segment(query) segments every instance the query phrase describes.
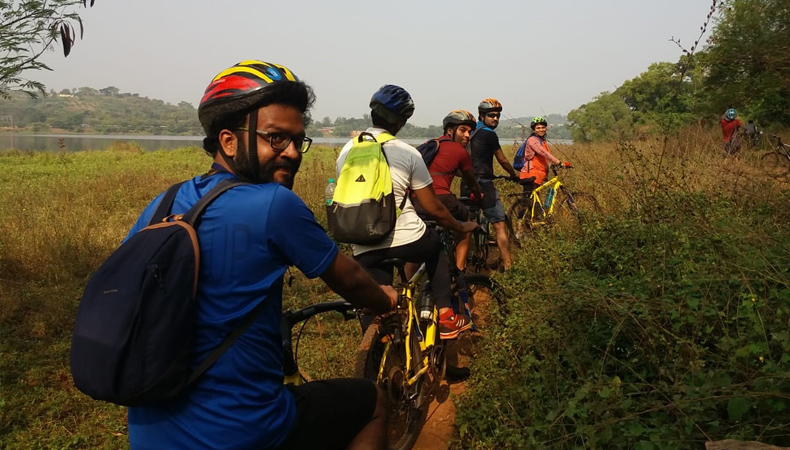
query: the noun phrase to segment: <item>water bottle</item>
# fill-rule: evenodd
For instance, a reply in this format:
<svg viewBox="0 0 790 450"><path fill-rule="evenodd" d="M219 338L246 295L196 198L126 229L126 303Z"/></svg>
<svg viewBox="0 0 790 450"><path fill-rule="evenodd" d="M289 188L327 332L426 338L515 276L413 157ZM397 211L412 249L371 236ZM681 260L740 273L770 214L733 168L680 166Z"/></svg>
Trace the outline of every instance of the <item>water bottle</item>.
<svg viewBox="0 0 790 450"><path fill-rule="evenodd" d="M426 282L423 288L418 307L419 311L419 316L421 320L426 321L431 321L433 318L434 301L433 300L430 291L430 283Z"/></svg>
<svg viewBox="0 0 790 450"><path fill-rule="evenodd" d="M333 197L336 185L335 180L336 179L331 178L328 180L328 184L325 190L325 205L327 206L331 206L333 202Z"/></svg>

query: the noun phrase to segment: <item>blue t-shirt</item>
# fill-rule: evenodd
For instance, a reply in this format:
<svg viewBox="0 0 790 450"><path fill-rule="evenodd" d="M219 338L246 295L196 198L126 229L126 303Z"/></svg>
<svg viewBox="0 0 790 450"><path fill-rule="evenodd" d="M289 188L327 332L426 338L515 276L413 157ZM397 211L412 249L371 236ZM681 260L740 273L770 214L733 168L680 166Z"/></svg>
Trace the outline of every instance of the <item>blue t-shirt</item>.
<svg viewBox="0 0 790 450"><path fill-rule="evenodd" d="M130 407L128 416L130 441L132 450L191 449L264 449L280 445L292 425L296 412L294 398L283 385L281 335L280 328L283 276L289 266L294 265L311 279L321 275L336 257L338 249L301 199L288 189L276 183L238 186L224 193L205 210L197 230L200 247L200 264L197 297L198 310L197 327L190 359L194 368L230 333L258 303L267 303L256 320L246 331L194 384L187 397L161 406ZM219 173L202 180L198 177L184 184L176 197L172 213L184 213L221 180L233 176L228 173ZM161 194L146 207L126 239L146 226L161 198Z"/></svg>

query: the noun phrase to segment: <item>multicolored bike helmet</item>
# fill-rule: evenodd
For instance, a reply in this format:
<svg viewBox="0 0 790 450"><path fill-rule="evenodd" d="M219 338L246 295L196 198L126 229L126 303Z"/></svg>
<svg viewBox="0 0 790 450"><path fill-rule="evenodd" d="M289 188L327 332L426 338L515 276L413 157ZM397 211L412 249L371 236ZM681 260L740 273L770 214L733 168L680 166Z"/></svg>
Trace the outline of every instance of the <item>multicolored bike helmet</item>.
<svg viewBox="0 0 790 450"><path fill-rule="evenodd" d="M534 118L531 122L530 127L533 131L535 129L537 125L541 124L545 126L548 126L546 119L540 116Z"/></svg>
<svg viewBox="0 0 790 450"><path fill-rule="evenodd" d="M502 105L497 99L493 98L487 98L482 100L478 106L478 110L479 114L484 114L490 112L502 112Z"/></svg>
<svg viewBox="0 0 790 450"><path fill-rule="evenodd" d="M409 93L401 87L394 85L383 85L373 94L369 105L372 110L389 122L394 124L407 121L413 115L415 108L413 100Z"/></svg>
<svg viewBox="0 0 790 450"><path fill-rule="evenodd" d="M454 110L449 113L443 120L443 130L461 125L466 125L473 129L476 127L476 120L473 115L469 112L465 110Z"/></svg>
<svg viewBox="0 0 790 450"><path fill-rule="evenodd" d="M290 69L280 65L257 60L247 60L239 63L223 71L216 75L206 89L198 107L198 114L200 122L207 134L212 134L212 124L217 118L229 114L245 112L250 109L266 95L268 86L282 82L300 82Z"/></svg>
<svg viewBox="0 0 790 450"><path fill-rule="evenodd" d="M282 65L256 60L247 60L238 63L216 75L207 87L199 105L198 112L199 120L205 131L208 139L215 138L221 130L216 130L218 119L233 114L249 114L250 129L254 129L257 123L258 111L256 107L273 89L284 87L282 83L295 83L294 95L305 96L306 105L311 102L309 88L301 82L291 70ZM218 151L226 162L238 176L252 182L261 182L261 178L257 148L257 134L249 131L248 155L237 154L234 158L228 156L220 146ZM235 158L248 158L248 164L237 164Z"/></svg>
<svg viewBox="0 0 790 450"><path fill-rule="evenodd" d="M726 110L725 115L726 119L732 121L730 120L734 120L736 118L737 114L736 110L734 108L730 108Z"/></svg>

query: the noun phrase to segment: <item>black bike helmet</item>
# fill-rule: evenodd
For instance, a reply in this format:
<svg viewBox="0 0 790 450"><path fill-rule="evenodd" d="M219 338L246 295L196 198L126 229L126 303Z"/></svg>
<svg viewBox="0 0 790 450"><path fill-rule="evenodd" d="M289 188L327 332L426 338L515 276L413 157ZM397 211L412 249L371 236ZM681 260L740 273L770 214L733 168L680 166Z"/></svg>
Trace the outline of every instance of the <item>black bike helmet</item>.
<svg viewBox="0 0 790 450"><path fill-rule="evenodd" d="M447 115L443 120L443 130L456 127L460 125L469 125L473 130L476 126L476 120L473 115L469 112L465 110L454 110Z"/></svg>
<svg viewBox="0 0 790 450"><path fill-rule="evenodd" d="M415 107L411 95L404 89L395 85L384 85L375 92L370 101L370 109L375 112L389 122L394 123L406 122L413 114Z"/></svg>

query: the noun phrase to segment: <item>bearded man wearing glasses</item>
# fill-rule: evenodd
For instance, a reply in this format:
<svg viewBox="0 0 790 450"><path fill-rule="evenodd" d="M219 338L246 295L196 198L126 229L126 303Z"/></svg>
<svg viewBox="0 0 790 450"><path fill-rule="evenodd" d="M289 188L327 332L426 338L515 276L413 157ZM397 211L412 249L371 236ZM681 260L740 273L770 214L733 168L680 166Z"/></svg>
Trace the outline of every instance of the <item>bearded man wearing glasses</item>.
<svg viewBox="0 0 790 450"><path fill-rule="evenodd" d="M467 146L471 159L473 168L483 194L482 203L483 212L493 227L496 235L497 243L503 262L504 270L510 270L512 259L509 248L509 240L505 222L505 211L496 188L493 183L494 174L493 165L494 156L502 168L509 174L512 180L517 181L518 175L502 151L495 129L499 123L502 109L502 105L496 98L486 98L478 106L478 122ZM462 186L462 194L464 193L466 186Z"/></svg>

